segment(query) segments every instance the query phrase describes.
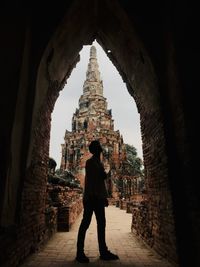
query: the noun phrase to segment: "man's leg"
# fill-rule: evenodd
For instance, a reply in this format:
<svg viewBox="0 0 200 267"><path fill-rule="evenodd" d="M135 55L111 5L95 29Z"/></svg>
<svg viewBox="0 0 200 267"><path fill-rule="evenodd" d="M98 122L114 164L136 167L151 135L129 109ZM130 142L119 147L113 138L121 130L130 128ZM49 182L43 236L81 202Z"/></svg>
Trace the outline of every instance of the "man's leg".
<svg viewBox="0 0 200 267"><path fill-rule="evenodd" d="M97 224L97 231L98 237L99 251L101 255L103 253L108 250L107 249L105 238L105 231L106 223L105 212L105 208L103 204L99 203L98 202L95 206L94 210L96 218Z"/></svg>
<svg viewBox="0 0 200 267"><path fill-rule="evenodd" d="M93 208L92 208L91 204L87 203L84 203L84 211L82 220L79 228L77 242L77 253L83 253L84 251L84 244L86 232L90 224L93 212Z"/></svg>
<svg viewBox="0 0 200 267"><path fill-rule="evenodd" d="M109 261L110 260L115 260L119 259L119 257L108 250L105 239L105 230L106 224L105 211L105 207L100 202L99 204L95 206L94 211L96 216L97 224L98 240L99 246L100 258L103 260Z"/></svg>

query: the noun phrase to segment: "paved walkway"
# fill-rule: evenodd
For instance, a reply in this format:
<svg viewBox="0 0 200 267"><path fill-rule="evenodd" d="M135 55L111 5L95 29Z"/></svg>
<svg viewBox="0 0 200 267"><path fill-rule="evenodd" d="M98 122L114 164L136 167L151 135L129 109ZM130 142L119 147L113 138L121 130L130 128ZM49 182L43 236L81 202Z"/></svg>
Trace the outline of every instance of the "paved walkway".
<svg viewBox="0 0 200 267"><path fill-rule="evenodd" d="M76 253L76 241L78 228L82 217L82 214L73 226L70 232L62 232L56 233L53 237L42 250L30 256L21 267L78 267L82 266L111 267L173 267L159 256L145 246L142 241L138 240L130 230L131 224L131 214L126 213L126 211L110 205L106 210L106 237L108 248L114 253L118 254L120 259L116 261L103 261L99 259L96 229L96 225L95 216L93 215L92 222L86 234L85 249L85 253L90 259L90 263L83 264L79 263L74 260Z"/></svg>

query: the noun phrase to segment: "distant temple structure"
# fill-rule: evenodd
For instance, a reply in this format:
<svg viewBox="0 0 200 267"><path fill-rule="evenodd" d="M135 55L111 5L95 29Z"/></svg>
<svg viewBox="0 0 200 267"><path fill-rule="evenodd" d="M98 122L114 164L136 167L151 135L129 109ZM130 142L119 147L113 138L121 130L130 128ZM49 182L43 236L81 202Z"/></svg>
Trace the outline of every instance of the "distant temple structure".
<svg viewBox="0 0 200 267"><path fill-rule="evenodd" d="M114 121L112 118L112 113L111 109L107 109L107 103L106 99L103 95L103 83L101 79L97 59L97 55L95 46L92 46L90 50L90 57L88 67L86 74L86 79L83 86L83 93L80 97L79 102L79 108L77 108L72 118L72 131L65 130L64 144L60 145L62 146L61 170L67 170L73 173L83 186L85 171L85 162L91 155L88 150L88 146L92 140L99 140L103 148L103 158L102 158L106 171L114 178L119 171L122 163L126 156L125 145L123 142L123 138L119 131L120 130L114 131Z"/></svg>

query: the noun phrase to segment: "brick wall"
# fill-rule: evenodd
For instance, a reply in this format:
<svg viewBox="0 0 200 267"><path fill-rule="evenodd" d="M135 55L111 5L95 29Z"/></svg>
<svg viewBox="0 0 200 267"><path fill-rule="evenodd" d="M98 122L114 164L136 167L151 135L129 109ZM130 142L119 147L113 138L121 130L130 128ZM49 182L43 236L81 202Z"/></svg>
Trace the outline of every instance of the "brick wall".
<svg viewBox="0 0 200 267"><path fill-rule="evenodd" d="M51 208L53 206L57 207L58 212L57 213L57 230L60 231L69 231L71 227L76 220L77 218L80 214L83 208L82 201L82 194L81 194L79 189L73 189L66 186L62 186L58 185L48 184L47 187L47 203L48 201L47 209Z"/></svg>
<svg viewBox="0 0 200 267"><path fill-rule="evenodd" d="M133 210L133 227L138 235L140 236L160 254L165 257L174 261L177 261L176 250L176 244L174 222L172 200L170 191L169 180L167 179L168 167L168 160L166 154L166 145L163 126L163 119L160 111L155 113L149 114L146 116L141 116L141 127L143 134L142 138L143 140L143 151L146 181L146 188L147 190L146 201L142 201L141 207Z"/></svg>
<svg viewBox="0 0 200 267"><path fill-rule="evenodd" d="M73 201L70 205L66 206L60 207L58 213L58 231L69 231L76 220L77 218L80 214L83 208L82 205L82 198L80 198L75 201Z"/></svg>

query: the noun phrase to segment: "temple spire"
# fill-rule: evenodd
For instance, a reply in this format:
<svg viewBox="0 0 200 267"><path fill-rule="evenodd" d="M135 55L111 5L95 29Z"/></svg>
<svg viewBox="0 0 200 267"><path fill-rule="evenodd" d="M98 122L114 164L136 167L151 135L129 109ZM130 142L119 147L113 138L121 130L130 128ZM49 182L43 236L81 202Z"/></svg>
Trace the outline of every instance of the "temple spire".
<svg viewBox="0 0 200 267"><path fill-rule="evenodd" d="M94 47L93 45L90 50L90 58L97 58L96 49L95 45Z"/></svg>
<svg viewBox="0 0 200 267"><path fill-rule="evenodd" d="M61 165L60 169L65 170L66 169L75 174L80 183L84 186L85 164L87 158L91 156L88 150L88 144L93 140L97 139L101 141L104 148L104 165L108 173L113 167L114 174L118 173L118 169L120 170L121 163L125 157L124 155L125 147L119 131L114 131L114 122L111 110L107 108L108 104L106 99L103 95L103 86L100 77L99 67L97 61L97 52L95 46L91 46L90 50L89 59L85 82L83 86L83 93L79 99L79 105L72 117L72 132L66 131L65 134L65 144L62 145L62 152Z"/></svg>
<svg viewBox="0 0 200 267"><path fill-rule="evenodd" d="M86 75L86 79L83 86L83 94L86 95L102 95L103 97L103 86L102 81L100 77L99 66L97 60L97 53L96 48L95 46L91 46L90 51L90 56L87 70Z"/></svg>

